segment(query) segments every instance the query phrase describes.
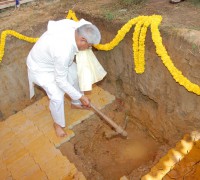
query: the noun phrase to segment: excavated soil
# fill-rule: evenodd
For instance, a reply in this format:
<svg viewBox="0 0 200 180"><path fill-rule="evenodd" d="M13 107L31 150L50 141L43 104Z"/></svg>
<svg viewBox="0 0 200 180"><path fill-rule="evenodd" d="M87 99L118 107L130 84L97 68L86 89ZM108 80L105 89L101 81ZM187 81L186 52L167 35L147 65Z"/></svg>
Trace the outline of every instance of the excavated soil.
<svg viewBox="0 0 200 180"><path fill-rule="evenodd" d="M113 104L106 107L102 112L123 127L126 125L125 129L129 136L126 138L120 135L111 135L114 130L107 124L105 120L96 115L85 121L73 129L76 135L71 141L64 144L59 148L63 154L67 156L71 162L75 163L76 167L85 175L88 180L119 180L123 175L129 176L130 179L140 179L141 176L149 172L150 168L169 150L169 146L161 143L144 127L137 123L134 117L129 114L130 108L125 102L120 99L116 99Z"/></svg>

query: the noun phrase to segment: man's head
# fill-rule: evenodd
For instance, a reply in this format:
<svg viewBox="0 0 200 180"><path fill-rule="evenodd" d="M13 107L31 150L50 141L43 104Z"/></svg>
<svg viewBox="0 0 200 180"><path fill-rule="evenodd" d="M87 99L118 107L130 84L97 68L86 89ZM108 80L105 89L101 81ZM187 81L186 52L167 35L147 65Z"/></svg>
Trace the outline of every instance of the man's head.
<svg viewBox="0 0 200 180"><path fill-rule="evenodd" d="M84 50L88 49L92 47L92 45L96 44L100 44L99 43L101 39L101 35L98 29L95 25L91 24L87 24L83 25L76 29L75 37L77 46L79 50Z"/></svg>

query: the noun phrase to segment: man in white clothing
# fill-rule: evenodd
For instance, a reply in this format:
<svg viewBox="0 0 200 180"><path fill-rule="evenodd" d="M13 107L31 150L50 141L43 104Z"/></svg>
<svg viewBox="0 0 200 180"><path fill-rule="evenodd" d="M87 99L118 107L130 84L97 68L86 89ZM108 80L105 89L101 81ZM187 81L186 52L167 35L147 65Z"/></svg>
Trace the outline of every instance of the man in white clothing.
<svg viewBox="0 0 200 180"><path fill-rule="evenodd" d="M54 120L54 126L57 136L62 137L67 135L63 129L65 126L64 103L64 94L66 93L72 100L71 102L73 107L80 108L86 108L90 107L90 101L79 88L76 65L73 61L75 56L79 51L84 50L91 48L93 44L99 44L101 37L101 35L97 27L89 22L82 19L78 22L71 20L64 19L59 21L49 21L47 30L39 39L33 47L29 54L27 59L28 73L30 92L30 98L34 97L34 84L36 84L43 88L46 92L50 100L49 106L52 116Z"/></svg>

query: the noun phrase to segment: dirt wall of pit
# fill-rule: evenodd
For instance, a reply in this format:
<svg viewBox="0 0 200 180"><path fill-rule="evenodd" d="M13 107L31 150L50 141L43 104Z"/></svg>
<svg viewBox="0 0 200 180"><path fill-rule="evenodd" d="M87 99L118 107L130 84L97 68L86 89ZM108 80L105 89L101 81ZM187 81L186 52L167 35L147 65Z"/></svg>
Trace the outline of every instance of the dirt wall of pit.
<svg viewBox="0 0 200 180"><path fill-rule="evenodd" d="M99 85L112 93L117 97L124 99L129 106L131 111L131 115L135 117L139 123L146 127L155 138L161 141L174 142L184 134L200 127L200 123L199 119L200 115L200 96L187 91L184 87L175 82L171 75L155 52L155 47L152 41L149 29L145 45L146 49L145 58L146 62L144 74L136 74L134 70L132 44L132 34L134 29L132 28L121 43L111 51L94 51L100 62L108 73L105 79ZM1 85L0 92L0 119L2 120L31 104L32 103L46 94L40 89L36 87L36 98L30 102L29 98L28 81L27 77L26 58L33 44L11 37L7 39L6 44L5 55L0 66L0 81ZM197 39L198 39L198 32L184 39L191 31L185 31L181 34L179 30L168 27L161 26L160 30L163 39L163 43L176 67L183 72L186 77L193 82L200 85L200 76L198 72L200 64L199 60L200 56ZM82 17L93 22L98 26L102 33L102 43L110 42L114 37L123 24L113 24L109 22L109 26L107 26L107 22L101 19L96 19L84 14L78 14L78 17ZM34 28L20 33L35 37L39 37L46 29L47 22L40 22L40 24L34 24ZM54 19L60 19L58 17Z"/></svg>
<svg viewBox="0 0 200 180"><path fill-rule="evenodd" d="M111 51L99 51L96 53L100 61L108 72L108 75L102 84L105 89L109 87L110 91L118 97L122 97L129 104L131 113L138 121L140 123L146 127L155 138L163 141L172 143L183 136L183 134L199 129L200 125L199 116L200 101L200 96L188 91L182 86L177 83L162 62L161 58L156 53L155 46L152 40L150 30L148 30L145 46L146 50L145 55L145 72L142 74L136 74L134 67L132 45L132 29L118 46ZM200 85L199 65L200 53L199 49L200 41L200 32L186 29L177 29L169 27L161 26L160 30L163 42L175 66L192 82ZM104 42L109 42L113 36L113 32L117 32L122 25L113 25L113 27L103 28L103 34ZM106 27L106 22L105 24L100 27Z"/></svg>

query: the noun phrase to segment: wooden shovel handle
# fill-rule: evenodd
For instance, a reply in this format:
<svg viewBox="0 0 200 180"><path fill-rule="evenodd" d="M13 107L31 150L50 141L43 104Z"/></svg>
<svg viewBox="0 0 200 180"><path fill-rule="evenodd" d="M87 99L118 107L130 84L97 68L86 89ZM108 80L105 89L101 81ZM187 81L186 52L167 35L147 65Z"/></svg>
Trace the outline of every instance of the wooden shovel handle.
<svg viewBox="0 0 200 180"><path fill-rule="evenodd" d="M113 127L114 127L116 131L120 134L125 137L127 136L127 132L120 126L118 125L112 120L104 114L96 107L92 104L90 104L91 108L97 113L105 120Z"/></svg>

